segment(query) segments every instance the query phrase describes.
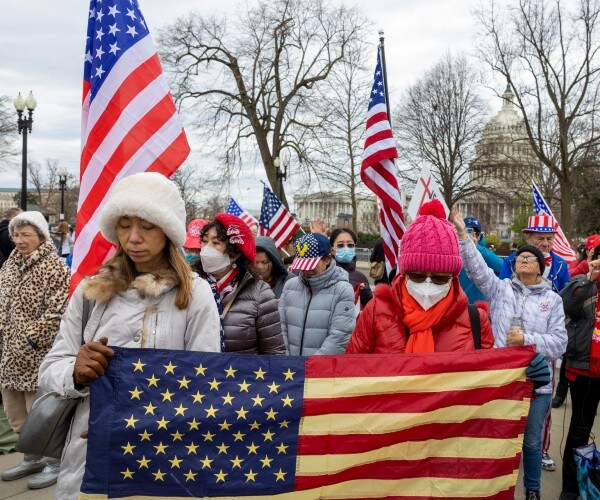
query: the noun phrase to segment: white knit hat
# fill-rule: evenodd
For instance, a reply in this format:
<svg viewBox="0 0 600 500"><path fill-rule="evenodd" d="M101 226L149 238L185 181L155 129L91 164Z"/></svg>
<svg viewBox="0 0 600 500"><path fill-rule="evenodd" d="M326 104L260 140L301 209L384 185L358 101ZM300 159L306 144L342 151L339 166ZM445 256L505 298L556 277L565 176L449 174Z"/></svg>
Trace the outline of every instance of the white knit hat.
<svg viewBox="0 0 600 500"><path fill-rule="evenodd" d="M16 225L21 225L20 223L25 222L35 227L46 240L50 238L48 223L42 213L38 211L27 211L20 213L11 219L9 223L9 234L13 234Z"/></svg>
<svg viewBox="0 0 600 500"><path fill-rule="evenodd" d="M135 216L143 219L161 228L172 243L177 247L182 247L186 237L186 229L185 222L186 218L185 205L177 187L174 183L161 174L153 172L144 172L129 176L121 180L113 189L100 215L99 225L101 232L106 239L114 244L118 244L116 226L120 216Z"/></svg>

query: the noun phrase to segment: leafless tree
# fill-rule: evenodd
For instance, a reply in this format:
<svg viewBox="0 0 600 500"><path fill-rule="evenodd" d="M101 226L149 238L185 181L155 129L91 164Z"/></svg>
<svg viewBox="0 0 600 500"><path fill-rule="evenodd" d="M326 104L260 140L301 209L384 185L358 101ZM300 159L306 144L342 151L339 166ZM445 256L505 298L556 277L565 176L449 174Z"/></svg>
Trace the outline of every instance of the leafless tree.
<svg viewBox="0 0 600 500"><path fill-rule="evenodd" d="M310 159L319 171L318 178L333 194L346 196L351 200L353 228L356 232L358 221L358 201L367 191L360 178L361 158L364 140L365 120L372 81L372 75L366 68L366 51L370 47L359 39L349 45L345 59L332 70L329 77L319 89L319 98L313 109L319 125L313 128L309 139L313 153Z"/></svg>
<svg viewBox="0 0 600 500"><path fill-rule="evenodd" d="M14 142L17 137L17 124L16 113L10 111L11 106L9 96L0 96L0 168L5 167L8 161L17 155L17 151L14 146Z"/></svg>
<svg viewBox="0 0 600 500"><path fill-rule="evenodd" d="M493 72L502 76L514 90L516 104L523 116L529 143L542 164L558 178L560 185L561 209L561 226L568 236L573 227L573 174L575 166L584 161L599 143L600 137L597 120L600 102L599 18L600 8L598 0L578 0L572 10L559 0L517 0L502 8L493 0L488 4L475 12L481 27L481 41L478 45L480 57Z"/></svg>
<svg viewBox="0 0 600 500"><path fill-rule="evenodd" d="M296 157L298 165L308 174L311 164L306 162L307 152L303 137L314 124L311 106L318 84L327 78L336 64L344 59L347 46L361 31L364 22L356 10L340 6L335 7L323 0L275 0L270 2L262 1L255 6L240 10L236 23L223 18L208 18L197 12L192 12L161 31L159 38L161 59L172 80L173 95L180 104L186 104L195 117L194 124L206 140L220 156L224 165L223 174L231 177L244 163L248 164L250 150L259 153L269 184L287 206L286 194L280 192L274 159L286 149Z"/></svg>
<svg viewBox="0 0 600 500"><path fill-rule="evenodd" d="M43 164L36 161L30 161L28 165L28 182L33 185L36 201L42 210L47 211L52 200L55 196L59 189L59 177L57 172L59 168L59 162L55 159L45 159Z"/></svg>
<svg viewBox="0 0 600 500"><path fill-rule="evenodd" d="M395 115L394 133L399 145L399 158L415 168L411 170L401 170L400 175L406 177L415 182L423 164L427 164L439 185L443 197L449 207L459 200L481 191L484 184L485 169L475 175L469 168L470 164L477 159L475 146L480 138L488 113L487 106L478 93L479 86L476 74L463 54L454 55L447 53L413 85L408 88Z"/></svg>
<svg viewBox="0 0 600 500"><path fill-rule="evenodd" d="M220 193L219 184L215 177L208 173L200 171L196 166L191 165L187 165L181 167L173 173L170 179L176 184L185 203L186 217L188 224L192 219L201 218L201 213L206 202L214 197L221 198Z"/></svg>

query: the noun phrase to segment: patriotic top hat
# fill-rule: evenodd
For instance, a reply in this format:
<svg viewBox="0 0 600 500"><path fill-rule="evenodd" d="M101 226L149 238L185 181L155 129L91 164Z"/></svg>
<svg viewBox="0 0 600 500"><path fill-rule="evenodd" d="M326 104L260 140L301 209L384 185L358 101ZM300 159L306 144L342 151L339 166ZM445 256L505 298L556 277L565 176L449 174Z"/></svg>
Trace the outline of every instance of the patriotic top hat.
<svg viewBox="0 0 600 500"><path fill-rule="evenodd" d="M533 232L556 233L557 231L557 227L558 225L555 218L552 216L544 214L529 217L528 222L528 227L522 231L525 233Z"/></svg>
<svg viewBox="0 0 600 500"><path fill-rule="evenodd" d="M331 246L328 238L322 234L316 233L308 233L299 238L294 244L295 254L295 258L290 267L290 271L299 270L309 271L314 269L318 264L322 257L329 255L331 252Z"/></svg>

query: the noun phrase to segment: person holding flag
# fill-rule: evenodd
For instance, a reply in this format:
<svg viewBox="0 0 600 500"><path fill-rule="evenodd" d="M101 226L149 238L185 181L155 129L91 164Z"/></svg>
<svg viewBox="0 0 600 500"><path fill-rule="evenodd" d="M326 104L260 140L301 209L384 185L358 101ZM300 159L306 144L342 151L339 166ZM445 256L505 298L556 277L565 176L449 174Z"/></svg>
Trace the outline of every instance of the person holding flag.
<svg viewBox="0 0 600 500"><path fill-rule="evenodd" d="M134 348L191 350L220 353L220 319L210 286L201 278L193 274L181 251L186 235L184 202L176 185L159 173L145 172L126 177L118 183L103 208L99 222L103 237L117 246L116 252L94 277L85 280L79 285L62 318L59 334L39 370L39 386L47 392L54 392L64 398L79 399L63 455L55 497L62 499L77 499L86 461L87 442L82 433L87 430L90 407L89 386L91 381L103 375L113 352L107 345ZM143 372L156 370L165 373L165 367L149 367L140 362L137 369ZM131 387L131 399L139 399L144 390Z"/></svg>

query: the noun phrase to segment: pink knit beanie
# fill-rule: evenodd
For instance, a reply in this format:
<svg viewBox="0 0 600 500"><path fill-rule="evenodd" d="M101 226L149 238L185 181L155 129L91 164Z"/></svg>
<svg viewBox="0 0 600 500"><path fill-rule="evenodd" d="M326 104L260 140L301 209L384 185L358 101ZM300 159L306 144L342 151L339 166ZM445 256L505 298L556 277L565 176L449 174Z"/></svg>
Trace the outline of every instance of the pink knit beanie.
<svg viewBox="0 0 600 500"><path fill-rule="evenodd" d="M399 268L399 273L404 274L412 271L449 272L456 276L460 273L462 266L457 236L454 226L447 220L443 206L438 200L434 199L422 205L419 210L418 215L408 228L401 241Z"/></svg>

